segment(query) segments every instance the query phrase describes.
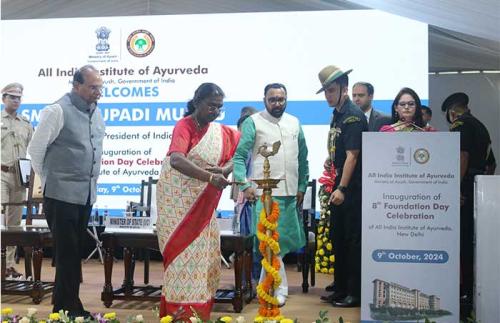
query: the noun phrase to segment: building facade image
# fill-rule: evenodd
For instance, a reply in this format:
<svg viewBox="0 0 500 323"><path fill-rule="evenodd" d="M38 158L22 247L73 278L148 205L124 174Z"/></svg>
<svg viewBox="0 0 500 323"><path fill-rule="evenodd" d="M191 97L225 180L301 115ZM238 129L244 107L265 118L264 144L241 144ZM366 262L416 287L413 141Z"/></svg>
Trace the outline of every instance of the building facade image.
<svg viewBox="0 0 500 323"><path fill-rule="evenodd" d="M373 293L373 304L375 308L387 307L422 310L440 310L440 298L435 295L428 295L417 289L413 289L391 282L387 282L376 278L373 282L374 286Z"/></svg>

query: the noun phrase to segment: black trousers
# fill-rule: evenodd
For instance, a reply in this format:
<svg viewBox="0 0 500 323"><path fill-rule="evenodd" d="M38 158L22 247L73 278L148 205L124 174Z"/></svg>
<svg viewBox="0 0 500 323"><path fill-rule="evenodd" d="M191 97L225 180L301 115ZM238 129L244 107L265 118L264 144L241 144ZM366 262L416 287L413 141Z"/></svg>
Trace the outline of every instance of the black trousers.
<svg viewBox="0 0 500 323"><path fill-rule="evenodd" d="M335 291L341 293L357 297L361 296L361 195L361 185L357 185L348 188L345 197L343 204L336 206L330 205L331 219L330 237L332 241L335 258L334 269L334 273Z"/></svg>
<svg viewBox="0 0 500 323"><path fill-rule="evenodd" d="M53 312L57 312L60 310L68 310L70 315L75 315L82 314L84 310L83 306L79 298L79 291L81 275L81 264L83 243L85 236L89 218L92 208L89 202L85 205L72 204L58 200L44 197L44 208L47 222L52 234L55 257L56 271L54 293L54 303Z"/></svg>

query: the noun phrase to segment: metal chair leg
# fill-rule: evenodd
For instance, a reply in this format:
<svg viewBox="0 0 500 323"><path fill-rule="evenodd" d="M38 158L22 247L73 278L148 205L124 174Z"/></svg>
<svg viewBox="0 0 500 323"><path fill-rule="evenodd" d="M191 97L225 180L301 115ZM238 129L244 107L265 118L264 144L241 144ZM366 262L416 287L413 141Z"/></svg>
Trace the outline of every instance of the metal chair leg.
<svg viewBox="0 0 500 323"><path fill-rule="evenodd" d="M92 231L88 228L87 227L87 232L95 242L96 243L96 247L86 259L84 262L86 262L90 259L91 259L95 252L97 251L99 255L99 257L101 264L104 264L102 250L102 243L99 239L96 228L95 226L92 226Z"/></svg>

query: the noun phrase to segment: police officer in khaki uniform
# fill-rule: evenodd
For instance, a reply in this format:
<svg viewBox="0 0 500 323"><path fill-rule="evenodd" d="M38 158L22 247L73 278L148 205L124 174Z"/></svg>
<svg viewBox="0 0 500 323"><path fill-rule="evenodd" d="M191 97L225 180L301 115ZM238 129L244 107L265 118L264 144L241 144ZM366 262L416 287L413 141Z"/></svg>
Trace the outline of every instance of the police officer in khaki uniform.
<svg viewBox="0 0 500 323"><path fill-rule="evenodd" d="M442 109L446 114L447 121L451 123L450 131L460 133L460 156L461 194L460 227L461 280L461 314L462 318L468 317L473 303L473 289L474 275L473 271L474 255L474 249L473 245L474 237L474 221L473 217L474 209L474 176L487 173L489 164L494 163L494 157L491 148L491 138L485 125L472 115L468 107L469 98L465 93L459 92L451 95L443 102Z"/></svg>
<svg viewBox="0 0 500 323"><path fill-rule="evenodd" d="M26 194L26 188L21 185L18 172L16 165L18 158L25 158L28 145L33 133L33 128L28 119L17 113L23 93L23 86L18 83L10 83L1 90L4 107L1 114L1 203L19 203L25 200ZM8 205L4 207L5 214L5 224L8 226L19 226L21 222L23 205ZM7 276L12 276L15 278L21 275L14 269L15 259L15 247L8 245L6 257Z"/></svg>

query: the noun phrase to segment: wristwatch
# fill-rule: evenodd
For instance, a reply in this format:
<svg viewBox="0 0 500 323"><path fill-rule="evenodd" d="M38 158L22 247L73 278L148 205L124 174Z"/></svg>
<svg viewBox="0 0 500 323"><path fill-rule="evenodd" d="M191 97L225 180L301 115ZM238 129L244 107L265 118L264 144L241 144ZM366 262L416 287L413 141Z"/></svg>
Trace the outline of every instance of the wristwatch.
<svg viewBox="0 0 500 323"><path fill-rule="evenodd" d="M347 189L347 187L345 186L340 185L336 188L343 193L346 193Z"/></svg>

